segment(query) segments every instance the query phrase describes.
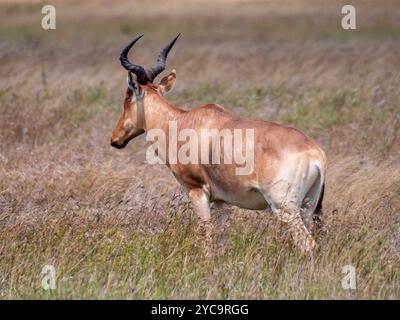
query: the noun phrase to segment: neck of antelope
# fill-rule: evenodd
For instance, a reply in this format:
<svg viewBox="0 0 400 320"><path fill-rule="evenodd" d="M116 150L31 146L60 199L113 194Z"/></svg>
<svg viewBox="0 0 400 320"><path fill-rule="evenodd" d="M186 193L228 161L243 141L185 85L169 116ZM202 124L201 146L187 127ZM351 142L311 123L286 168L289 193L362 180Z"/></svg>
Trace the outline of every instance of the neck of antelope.
<svg viewBox="0 0 400 320"><path fill-rule="evenodd" d="M158 95L154 94L148 94L144 99L144 105L145 131L153 129L159 129L163 130L168 135L169 121L176 121L179 115L185 111L182 110L171 104L162 97Z"/></svg>
<svg viewBox="0 0 400 320"><path fill-rule="evenodd" d="M145 105L144 109L145 119L145 130L147 133L146 140L155 142L152 137L154 133L157 137L159 135L161 129L163 138L161 140L157 139L160 143L157 144L157 155L163 162L169 166L171 157L176 157L176 146L174 147L176 143L170 141L172 137L173 140L176 135L176 129L178 125L179 115L186 112L169 103L162 97L155 94L145 96ZM170 135L171 128L175 128L175 132L171 132L172 136L171 138ZM150 135L149 131L155 129Z"/></svg>

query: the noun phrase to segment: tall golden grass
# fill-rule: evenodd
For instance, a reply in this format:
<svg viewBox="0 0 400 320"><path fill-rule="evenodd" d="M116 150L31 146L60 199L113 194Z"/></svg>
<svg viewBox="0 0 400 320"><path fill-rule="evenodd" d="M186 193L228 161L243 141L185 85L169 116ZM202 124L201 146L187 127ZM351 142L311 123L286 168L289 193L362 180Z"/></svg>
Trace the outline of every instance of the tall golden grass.
<svg viewBox="0 0 400 320"><path fill-rule="evenodd" d="M0 9L0 297L4 299L37 298L174 298L327 299L331 298L390 299L400 298L400 130L400 31L400 8L396 1L356 1L358 30L343 31L340 26L341 1L255 1L185 2L157 1L152 4L128 1L108 2L53 1L57 11L57 30L42 31L40 22L42 1L1 1ZM126 75L118 60L119 49L130 39L140 32L146 33L132 55L137 63L152 64L161 46L179 31L182 35L170 56L168 66L178 71L177 86L167 99L188 109L206 102L218 102L240 115L270 120L295 126L317 140L326 151L329 159L324 206L324 231L314 257L301 257L286 235L286 229L267 213L235 209L228 242L216 251L211 262L205 259L196 229L197 221L184 194L166 168L145 164L145 140L139 137L120 152L109 147L110 134L122 109ZM357 290L350 292L342 288L342 268L345 264L356 267ZM57 289L45 291L41 286L43 265L55 266Z"/></svg>

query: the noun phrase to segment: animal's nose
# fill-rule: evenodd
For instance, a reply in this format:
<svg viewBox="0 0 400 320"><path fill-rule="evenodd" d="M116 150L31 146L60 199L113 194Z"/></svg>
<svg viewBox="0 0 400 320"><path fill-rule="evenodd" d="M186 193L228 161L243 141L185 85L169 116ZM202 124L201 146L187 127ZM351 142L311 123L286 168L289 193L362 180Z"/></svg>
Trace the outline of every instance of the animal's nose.
<svg viewBox="0 0 400 320"><path fill-rule="evenodd" d="M111 146L116 147L118 146L117 140L115 140L111 139Z"/></svg>

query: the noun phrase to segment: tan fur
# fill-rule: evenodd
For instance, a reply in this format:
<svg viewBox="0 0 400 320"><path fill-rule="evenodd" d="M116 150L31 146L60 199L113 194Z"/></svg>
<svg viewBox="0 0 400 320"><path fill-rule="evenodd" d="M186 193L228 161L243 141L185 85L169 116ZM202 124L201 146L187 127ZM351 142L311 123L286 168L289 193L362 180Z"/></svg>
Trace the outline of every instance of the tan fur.
<svg viewBox="0 0 400 320"><path fill-rule="evenodd" d="M131 124L142 123L138 117L136 103L129 88L126 94L123 113L112 135L113 146L124 147L129 140L142 133L151 129L161 129L166 133L168 142L168 121L175 120L179 130L189 128L199 131L201 129L254 129L254 172L248 175L235 175L236 164L187 164L169 164L167 158L167 164L176 178L188 191L196 212L204 223L210 221L210 202L226 203L249 209L261 210L270 208L279 219L288 224L294 240L303 251L309 251L316 245L309 232L309 220L316 207L324 181L326 166L326 159L323 150L312 140L296 129L264 121L241 118L231 113L221 106L214 104L210 104L187 111L180 109L166 101L162 95L173 88L177 73L173 72L161 80L160 85L149 84L140 87L144 92L144 127L137 127ZM310 198L309 208L302 218L301 213L305 197Z"/></svg>

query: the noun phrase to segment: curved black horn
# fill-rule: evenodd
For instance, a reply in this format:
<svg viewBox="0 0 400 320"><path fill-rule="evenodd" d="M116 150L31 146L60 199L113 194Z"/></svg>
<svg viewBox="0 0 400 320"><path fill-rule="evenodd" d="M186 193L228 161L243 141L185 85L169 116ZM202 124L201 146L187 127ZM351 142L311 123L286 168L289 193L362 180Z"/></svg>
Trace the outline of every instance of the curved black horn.
<svg viewBox="0 0 400 320"><path fill-rule="evenodd" d="M169 52L173 46L180 35L180 32L168 45L164 47L164 48L159 55L157 59L157 62L155 66L150 68L147 73L148 73L149 79L152 82L158 74L165 70L167 57Z"/></svg>
<svg viewBox="0 0 400 320"><path fill-rule="evenodd" d="M151 81L148 76L146 71L142 66L134 64L129 61L127 57L129 51L136 42L142 37L143 37L143 34L134 39L121 51L120 56L120 61L122 66L127 70L133 73L137 76L137 79L140 84L145 84L149 81Z"/></svg>

